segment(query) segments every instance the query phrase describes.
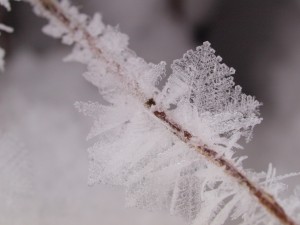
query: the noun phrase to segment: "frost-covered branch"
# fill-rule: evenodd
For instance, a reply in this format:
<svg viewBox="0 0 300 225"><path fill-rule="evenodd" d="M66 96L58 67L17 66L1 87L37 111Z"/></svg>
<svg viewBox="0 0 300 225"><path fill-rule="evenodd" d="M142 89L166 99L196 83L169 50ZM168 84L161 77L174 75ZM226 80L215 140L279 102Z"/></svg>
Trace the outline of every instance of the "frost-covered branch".
<svg viewBox="0 0 300 225"><path fill-rule="evenodd" d="M129 205L143 208L169 210L174 214L182 216L195 224L223 224L229 217L233 220L242 219L241 225L275 224L296 225L296 221L300 221L299 215L300 205L299 200L283 200L278 197L284 188L271 166L267 173L256 173L242 168L243 157L238 158L234 157L234 148L239 148L237 141L243 136L249 139L254 126L261 122L257 109L260 104L253 97L242 94L240 86L235 86L232 76L234 70L221 63L221 58L214 55L214 51L207 42L193 51L186 53L182 59L174 61L172 68L173 72L162 91L156 85L165 74L165 62L156 65L147 63L127 48L128 37L117 30L102 23L101 16L97 13L92 19L78 12L77 8L70 5L68 1L40 0L26 0L33 5L36 13L48 19L49 23L43 31L61 40L66 44L74 44L74 51L66 60L75 60L88 65L88 70L83 76L97 86L108 104L102 105L95 103L77 103L77 107L84 113L95 118L95 125L90 134L90 138L98 136L100 141L89 149L91 161L91 183L99 182L126 186Z"/></svg>
<svg viewBox="0 0 300 225"><path fill-rule="evenodd" d="M0 47L0 71L3 71L4 69L4 61L5 53L4 49ZM0 37L1 35L1 31L7 32L9 33L13 32L13 29L12 28L5 25L1 23L0 24ZM11 10L10 5L8 0L0 0L0 7L1 5L4 6L7 10Z"/></svg>

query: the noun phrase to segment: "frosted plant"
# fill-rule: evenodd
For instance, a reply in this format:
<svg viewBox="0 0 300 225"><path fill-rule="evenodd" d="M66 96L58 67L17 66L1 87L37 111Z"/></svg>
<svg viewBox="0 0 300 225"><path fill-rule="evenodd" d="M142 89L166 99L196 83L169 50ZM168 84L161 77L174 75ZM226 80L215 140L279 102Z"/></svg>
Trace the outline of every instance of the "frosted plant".
<svg viewBox="0 0 300 225"><path fill-rule="evenodd" d="M4 49L0 47L0 71L3 71L4 69L4 59L5 53ZM5 25L1 23L0 24L0 34L1 36L1 31L9 32L9 33L13 32L13 29L12 28ZM1 5L3 6L8 10L10 10L10 5L8 0L0 0L0 7Z"/></svg>
<svg viewBox="0 0 300 225"><path fill-rule="evenodd" d="M73 51L65 60L73 60L86 64L88 69L84 76L89 81L99 88L100 93L107 103L103 104L93 102L83 103L76 103L77 108L86 115L93 117L95 121L88 138L97 138L97 142L88 150L90 161L90 184L99 183L124 186L127 191L127 205L153 210L164 210L183 217L192 224L199 225L215 224L220 225L231 219L241 225L281 224L294 225L300 222L299 213L300 208L299 189L288 199L282 199L281 194L287 187L280 181L297 173L277 177L276 170L270 165L268 171L258 173L243 168L242 163L246 157L237 157L234 150L241 147L238 142L242 136L249 142L253 127L261 122L258 111L260 103L253 97L242 94L241 87L234 84L232 76L234 70L221 63L221 58L216 56L208 41L194 51L188 51L183 57L172 64L172 73L161 91L158 87L161 80L166 75L164 61L157 65L146 62L128 48L128 37L115 28L102 24L101 15L97 13L91 18L81 13L66 0L59 1L49 0L25 0L34 6L35 13L49 20L49 24L43 28L44 32L56 38L61 38L64 44L74 45Z"/></svg>
<svg viewBox="0 0 300 225"><path fill-rule="evenodd" d="M2 5L8 10L10 10L11 9L10 4L8 0L0 0L0 5Z"/></svg>

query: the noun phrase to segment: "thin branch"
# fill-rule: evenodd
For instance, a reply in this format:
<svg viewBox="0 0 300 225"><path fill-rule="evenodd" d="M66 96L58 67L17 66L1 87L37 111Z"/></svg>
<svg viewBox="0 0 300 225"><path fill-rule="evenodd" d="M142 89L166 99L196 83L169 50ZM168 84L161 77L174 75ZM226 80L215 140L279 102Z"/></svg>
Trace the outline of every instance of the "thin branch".
<svg viewBox="0 0 300 225"><path fill-rule="evenodd" d="M139 97L144 103L145 109L156 117L161 122L175 135L182 141L192 148L206 159L221 169L241 186L247 189L252 196L273 216L284 225L298 225L287 214L280 204L276 200L273 196L255 184L230 162L223 157L218 155L216 151L208 148L205 146L199 146L191 141L193 134L183 128L169 117L166 112L158 108L154 99L147 99L141 90L136 85L133 90L132 94ZM78 23L74 25L73 19L61 9L55 0L36 0L36 3L39 3L42 8L49 13L49 17L54 17L72 33L74 33L79 30L83 33L84 38L87 42L90 49L99 60L102 60L111 64L111 70L119 75L122 80L122 66L116 62L112 62L104 56L103 51L96 46L96 41L92 35L87 31L85 27ZM47 14L42 16L47 18Z"/></svg>

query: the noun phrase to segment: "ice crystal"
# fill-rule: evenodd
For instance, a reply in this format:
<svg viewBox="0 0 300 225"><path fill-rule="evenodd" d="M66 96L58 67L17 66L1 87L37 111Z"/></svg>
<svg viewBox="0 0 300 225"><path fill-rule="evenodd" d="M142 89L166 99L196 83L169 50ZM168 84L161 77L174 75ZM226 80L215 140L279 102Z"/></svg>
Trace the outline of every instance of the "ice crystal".
<svg viewBox="0 0 300 225"><path fill-rule="evenodd" d="M0 71L3 71L4 70L4 66L5 62L4 61L5 53L4 49L0 47ZM0 24L0 37L1 35L1 31L8 32L13 32L13 29L12 28L5 25L1 23ZM3 6L8 10L10 10L10 4L8 0L0 0L0 7L1 5Z"/></svg>
<svg viewBox="0 0 300 225"><path fill-rule="evenodd" d="M5 55L5 51L0 47L0 71L3 71L4 69L4 62L5 64L4 59Z"/></svg>
<svg viewBox="0 0 300 225"><path fill-rule="evenodd" d="M7 10L10 10L11 9L10 5L9 0L0 0L0 5L4 6Z"/></svg>
<svg viewBox="0 0 300 225"><path fill-rule="evenodd" d="M88 150L90 158L90 183L101 183L126 186L127 190L127 202L129 206L135 206L151 210L164 210L183 217L196 224L223 224L230 213L241 206L239 202L255 204L243 190L214 166L207 162L191 148L181 141L139 103L140 101L120 90L123 86L113 76L107 77L105 66L95 61L85 77L99 87L108 104L104 105L92 102L75 104L81 112L94 118L95 122L89 137L98 137L98 142ZM208 43L200 47L194 52L190 51L180 60L176 60L172 66L173 71L161 93L156 87L158 82L165 72L164 63L156 66L146 63L134 55L122 52L120 54L126 56L124 67L129 80L138 80L137 87L147 90L147 96L153 97L157 108L166 112L194 135L201 138L194 140L210 146L216 147L231 160L233 147L238 146L237 141L242 136L249 137L253 127L261 121L257 116L259 103L254 98L241 93L240 87L234 85L231 75L233 70L220 63L220 58L215 56ZM246 210L235 211L236 218L241 217ZM259 209L264 212L257 203L251 216ZM241 161L236 160L236 166L241 166ZM257 224L253 221L245 224ZM107 86L110 90L107 96ZM269 218L265 212L264 218ZM241 202L240 198L247 199Z"/></svg>
<svg viewBox="0 0 300 225"><path fill-rule="evenodd" d="M160 101L164 108L176 107L169 111L175 121L179 121L182 126L199 138L199 142L218 149L218 146L225 146L227 151L231 151L232 147L237 147L236 142L241 136L245 136L248 141L250 139L253 127L261 122L261 118L258 117L258 107L260 104L254 97L241 93L241 87L235 84L231 75L236 71L221 63L221 57L214 55L215 51L210 46L210 42L206 42L194 51L190 50L179 60L175 60L171 67L173 71L162 93Z"/></svg>

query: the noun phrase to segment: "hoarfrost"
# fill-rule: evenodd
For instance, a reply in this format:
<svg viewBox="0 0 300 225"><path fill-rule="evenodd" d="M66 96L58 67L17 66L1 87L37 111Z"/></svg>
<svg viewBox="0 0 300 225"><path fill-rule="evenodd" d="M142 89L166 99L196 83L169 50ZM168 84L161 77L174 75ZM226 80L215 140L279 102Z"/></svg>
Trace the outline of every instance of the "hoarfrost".
<svg viewBox="0 0 300 225"><path fill-rule="evenodd" d="M175 60L171 67L173 71L164 89L160 98L161 105L165 108L173 107L174 109L169 110L172 117L193 134L200 138L198 141L211 147L218 148L218 146L226 146L226 150L230 150L236 146L236 142L241 136L245 136L248 141L250 140L253 127L261 122L261 118L258 117L258 108L261 104L253 97L245 94L241 92L241 87L235 84L231 75L236 71L221 63L221 57L214 55L215 51L210 46L210 42L206 42L194 51L190 50L184 55L182 59Z"/></svg>
<svg viewBox="0 0 300 225"><path fill-rule="evenodd" d="M10 11L11 9L10 5L9 0L0 0L0 5L4 6L6 9Z"/></svg>
<svg viewBox="0 0 300 225"><path fill-rule="evenodd" d="M207 146L215 150L218 157L222 157L233 165L243 174L262 188L268 190L281 202L279 194L284 190L284 185L280 183L280 177L276 176L271 166L267 173L257 173L243 169L242 162L246 157L234 157L234 149L242 147L237 142L243 137L250 141L253 127L261 122L258 110L260 103L253 97L242 93L240 86L235 86L232 75L234 70L221 63L221 57L216 56L208 41L194 51L188 51L183 58L175 61L172 65L172 73L162 91L158 87L158 83L165 75L165 62L155 65L144 61L128 48L128 37L115 28L103 24L98 13L91 20L64 0L56 5L67 14L69 19L64 24L45 10L38 3L34 4L36 12L48 18L51 24L44 31L55 37L60 37L65 44L75 44L72 52L66 60L75 60L87 65L88 70L83 76L98 87L100 93L105 100L105 104L76 102L76 106L81 111L95 120L94 125L88 137L97 139L96 143L88 150L90 163L90 184L100 183L123 186L127 189L127 205L154 210L164 210L183 217L194 225L223 224L230 218L242 225L279 224L242 185L225 175L224 171L196 152L191 145L185 143L174 130L185 131L190 142L198 146ZM163 111L162 118L170 118L173 130L154 113ZM292 214L298 204L287 212Z"/></svg>
<svg viewBox="0 0 300 225"><path fill-rule="evenodd" d="M4 62L5 53L4 49L0 47L0 71L3 71L4 70L5 60ZM9 33L13 32L13 29L12 28L1 23L0 24L0 37L1 35L1 31L7 32ZM8 0L0 0L0 7L1 5L3 6L8 10L10 11L11 7L10 9L10 4Z"/></svg>

